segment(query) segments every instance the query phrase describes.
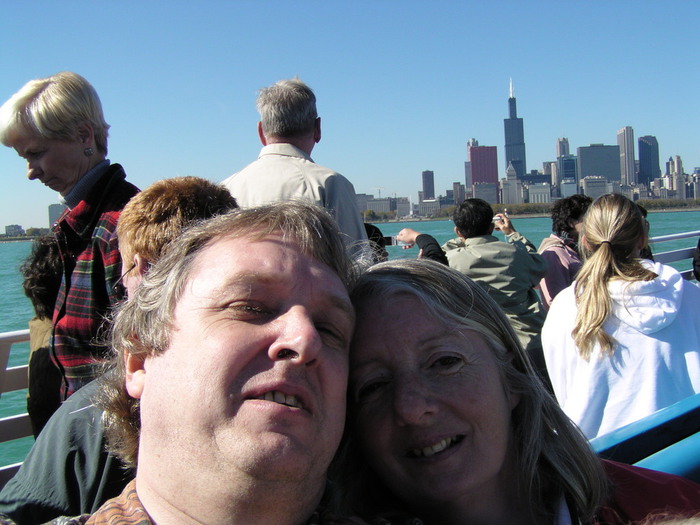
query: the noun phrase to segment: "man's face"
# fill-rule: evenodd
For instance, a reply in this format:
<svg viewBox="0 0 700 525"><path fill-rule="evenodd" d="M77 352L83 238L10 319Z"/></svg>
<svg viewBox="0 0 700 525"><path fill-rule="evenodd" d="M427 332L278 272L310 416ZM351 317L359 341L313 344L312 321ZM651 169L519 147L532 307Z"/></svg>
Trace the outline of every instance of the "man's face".
<svg viewBox="0 0 700 525"><path fill-rule="evenodd" d="M177 473L180 465L189 470L188 475L209 474L209 483L217 483L216 473L225 476L245 475L270 480L322 480L340 441L344 424L349 345L354 325L354 314L344 284L328 266L306 255L279 237L271 236L259 241L242 238L221 238L203 250L194 262L190 277L175 308L169 347L161 355L146 358L141 372L127 377L128 393L141 399L141 430L139 461L161 461L164 471Z"/></svg>

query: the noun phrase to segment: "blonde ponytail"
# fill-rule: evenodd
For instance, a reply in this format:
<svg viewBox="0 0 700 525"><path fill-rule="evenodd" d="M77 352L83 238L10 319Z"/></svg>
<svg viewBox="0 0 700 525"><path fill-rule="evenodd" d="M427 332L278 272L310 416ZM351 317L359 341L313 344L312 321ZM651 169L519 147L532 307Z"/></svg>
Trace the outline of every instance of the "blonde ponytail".
<svg viewBox="0 0 700 525"><path fill-rule="evenodd" d="M612 305L608 284L612 280L620 280L630 282L652 280L656 274L642 266L638 257L639 248L645 239L646 233L640 209L631 201L620 194L608 194L600 197L590 206L584 219L581 245L584 263L577 277L575 288L577 312L572 336L581 356L585 359L589 359L595 347L600 346L601 357L613 355L615 342L611 336L603 330L603 325L611 313Z"/></svg>

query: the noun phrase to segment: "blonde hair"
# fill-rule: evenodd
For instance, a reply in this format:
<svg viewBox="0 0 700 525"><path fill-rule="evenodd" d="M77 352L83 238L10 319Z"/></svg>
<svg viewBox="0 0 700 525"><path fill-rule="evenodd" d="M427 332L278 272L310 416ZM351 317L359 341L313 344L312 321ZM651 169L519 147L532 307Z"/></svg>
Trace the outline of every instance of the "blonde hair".
<svg viewBox="0 0 700 525"><path fill-rule="evenodd" d="M572 336L581 356L586 360L590 357L596 345L600 346L602 356L612 356L615 340L602 328L611 313L612 303L608 287L609 280L618 280L630 282L653 280L657 275L643 266L639 258L639 249L646 235L643 217L638 207L626 197L618 194L606 194L593 201L584 218L582 234L584 241L580 243L584 262L576 280L575 289L577 312Z"/></svg>
<svg viewBox="0 0 700 525"><path fill-rule="evenodd" d="M83 77L73 72L61 72L49 77L29 81L0 107L0 141L6 146L11 146L16 137L27 134L53 140L71 141L78 138L78 127L81 123L88 122L92 125L96 148L103 154L107 155L107 139L109 126L104 119L101 102L94 87Z"/></svg>

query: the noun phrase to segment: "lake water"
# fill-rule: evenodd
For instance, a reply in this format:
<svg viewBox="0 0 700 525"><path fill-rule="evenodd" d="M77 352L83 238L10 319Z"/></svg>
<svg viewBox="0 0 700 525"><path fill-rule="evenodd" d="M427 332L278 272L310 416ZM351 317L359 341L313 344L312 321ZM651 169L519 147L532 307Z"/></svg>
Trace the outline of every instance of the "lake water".
<svg viewBox="0 0 700 525"><path fill-rule="evenodd" d="M29 320L33 315L31 304L23 294L22 279L19 268L31 251L31 242L0 242L0 332L25 329ZM669 212L650 213L648 217L651 229L651 236L657 236L683 232L700 230L700 211ZM422 233L427 233L435 237L441 244L454 237L452 221L421 221L377 224L385 236L395 236L403 227L410 227ZM535 245L539 246L541 240L550 234L551 219L547 217L535 218L522 218L512 217L513 225ZM0 466L22 460L31 446L33 440L31 437L0 445ZM0 402L0 417L26 412L26 390L2 395ZM14 345L10 360L10 366L18 366L27 363L29 348L27 344ZM386 247L390 258L413 258L417 256L417 248L406 250L399 246ZM655 252L665 251L689 246L691 241L687 240L673 241L651 248ZM673 265L682 270L689 269L689 261L684 261Z"/></svg>

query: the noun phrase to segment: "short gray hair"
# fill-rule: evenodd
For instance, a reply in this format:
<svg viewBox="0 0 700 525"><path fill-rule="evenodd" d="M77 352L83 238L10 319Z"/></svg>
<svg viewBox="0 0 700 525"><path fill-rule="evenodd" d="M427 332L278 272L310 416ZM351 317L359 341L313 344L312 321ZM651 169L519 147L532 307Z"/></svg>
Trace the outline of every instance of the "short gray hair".
<svg viewBox="0 0 700 525"><path fill-rule="evenodd" d="M297 78L286 80L281 80L271 86L260 89L257 100L257 108L260 114L263 132L267 137L296 137L311 132L314 128L317 117L316 98L310 87Z"/></svg>
<svg viewBox="0 0 700 525"><path fill-rule="evenodd" d="M94 87L83 77L73 72L61 72L49 77L29 81L0 107L0 142L6 146L12 146L15 136L28 134L51 140L71 141L77 138L78 126L83 122L89 122L92 126L98 151L107 154L107 140L109 125L105 122L101 102Z"/></svg>
<svg viewBox="0 0 700 525"><path fill-rule="evenodd" d="M190 278L195 262L205 248L224 238L243 238L259 240L273 234L281 234L284 239L297 245L301 252L316 259L331 268L348 288L352 285L355 277L355 267L347 253L336 223L325 209L316 205L299 202L280 202L265 206L234 211L220 215L191 227L169 245L165 253L146 275L134 294L117 311L112 329L112 345L117 355L114 372L109 374L110 379L103 389L100 404L105 410L104 420L110 449L128 466L136 466L140 425L138 400L131 398L125 390L125 355L146 357L161 354L166 351L170 341L174 311Z"/></svg>

